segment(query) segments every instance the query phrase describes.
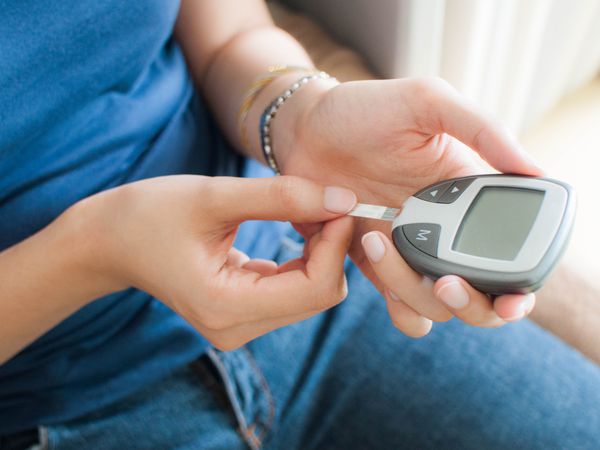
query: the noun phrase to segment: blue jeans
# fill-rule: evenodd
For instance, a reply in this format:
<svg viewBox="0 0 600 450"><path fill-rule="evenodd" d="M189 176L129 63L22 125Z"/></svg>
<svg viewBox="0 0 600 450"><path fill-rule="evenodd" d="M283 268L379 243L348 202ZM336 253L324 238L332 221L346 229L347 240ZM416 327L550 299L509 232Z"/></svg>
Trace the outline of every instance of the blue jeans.
<svg viewBox="0 0 600 450"><path fill-rule="evenodd" d="M238 350L225 353L214 350L160 382L143 388L138 394L72 422L41 428L42 448L64 450L88 448L93 449L372 449L600 449L600 369L576 352L528 320L491 331L469 327L456 320L437 325L429 336L417 341L406 337L392 327L383 300L354 265L347 265L350 297L336 308L305 321L271 333ZM282 261L297 256L300 248L291 231L283 241L278 257Z"/></svg>

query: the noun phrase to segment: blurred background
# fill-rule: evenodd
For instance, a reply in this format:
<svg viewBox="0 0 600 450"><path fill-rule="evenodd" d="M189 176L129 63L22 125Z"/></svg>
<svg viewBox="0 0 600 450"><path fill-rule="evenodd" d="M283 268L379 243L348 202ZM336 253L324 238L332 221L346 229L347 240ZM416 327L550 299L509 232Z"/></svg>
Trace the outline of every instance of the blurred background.
<svg viewBox="0 0 600 450"><path fill-rule="evenodd" d="M318 66L342 80L415 76L440 76L484 109L492 113L521 138L525 147L551 176L565 180L577 189L579 204L575 230L565 259L596 285L600 285L600 264L595 256L600 253L600 189L600 129L600 0L279 0L270 4L276 21L304 44Z"/></svg>

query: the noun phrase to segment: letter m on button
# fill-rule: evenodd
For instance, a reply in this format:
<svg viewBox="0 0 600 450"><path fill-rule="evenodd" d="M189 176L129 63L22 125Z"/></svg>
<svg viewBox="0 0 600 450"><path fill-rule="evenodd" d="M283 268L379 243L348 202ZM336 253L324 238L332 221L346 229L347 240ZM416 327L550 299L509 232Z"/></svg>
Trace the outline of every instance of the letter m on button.
<svg viewBox="0 0 600 450"><path fill-rule="evenodd" d="M417 234L416 240L426 241L428 240L427 235L430 234L431 234L431 230L424 229L420 229L418 233Z"/></svg>

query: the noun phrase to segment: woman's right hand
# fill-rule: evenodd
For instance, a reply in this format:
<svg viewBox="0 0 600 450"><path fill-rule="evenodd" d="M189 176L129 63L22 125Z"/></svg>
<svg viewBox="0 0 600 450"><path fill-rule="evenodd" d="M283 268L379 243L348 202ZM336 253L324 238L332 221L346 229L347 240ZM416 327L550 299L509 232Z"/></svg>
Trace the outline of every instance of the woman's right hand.
<svg viewBox="0 0 600 450"><path fill-rule="evenodd" d="M343 264L352 236L352 218L342 216L356 204L356 196L347 189L321 186L305 179L287 176L259 179L189 176L183 175L150 179L125 185L90 197L72 207L63 219L74 218L80 230L88 234L87 241L92 243L89 254L90 270L112 281L116 290L132 286L152 294L182 316L215 346L220 349L232 349L274 329L305 319L342 301L347 293ZM252 219L290 221L297 223L325 223L321 230L306 243L303 257L278 265L271 261L253 260L232 246L240 222Z"/></svg>

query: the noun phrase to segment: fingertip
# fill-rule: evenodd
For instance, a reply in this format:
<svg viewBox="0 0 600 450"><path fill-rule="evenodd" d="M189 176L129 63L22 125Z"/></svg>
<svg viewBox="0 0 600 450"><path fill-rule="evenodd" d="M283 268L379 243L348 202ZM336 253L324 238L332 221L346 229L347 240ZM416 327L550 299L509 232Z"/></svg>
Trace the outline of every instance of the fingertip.
<svg viewBox="0 0 600 450"><path fill-rule="evenodd" d="M347 188L336 186L326 186L324 190L323 207L329 212L336 214L345 214L351 211L357 203L357 196L353 191Z"/></svg>
<svg viewBox="0 0 600 450"><path fill-rule="evenodd" d="M528 154L525 150L519 148L518 153L518 157L521 159L521 163L517 165L512 164L510 172L525 175L539 177L545 176L546 174L543 168L534 160L532 156Z"/></svg>
<svg viewBox="0 0 600 450"><path fill-rule="evenodd" d="M385 256L386 252L385 236L381 233L377 231L370 231L362 236L361 241L362 246L364 251L371 263L377 264L382 261Z"/></svg>
<svg viewBox="0 0 600 450"><path fill-rule="evenodd" d="M433 324L432 320L428 319L417 312L398 297L394 295L390 289L385 289L385 295L386 303L389 315L393 325L405 335L414 339L421 338L429 334L432 328Z"/></svg>
<svg viewBox="0 0 600 450"><path fill-rule="evenodd" d="M242 268L248 270L256 272L264 276L269 276L274 275L278 273L278 265L275 261L257 258L255 259L251 259L242 265Z"/></svg>
<svg viewBox="0 0 600 450"><path fill-rule="evenodd" d="M527 152L521 144L515 134L513 133L504 126L502 127L507 143L508 151L513 153L517 158L521 160L520 163L512 160L509 158L503 158L506 162L512 165L517 164L515 168L511 169L513 172L525 175L538 176L543 176L545 172L537 162L532 155Z"/></svg>
<svg viewBox="0 0 600 450"><path fill-rule="evenodd" d="M415 339L419 339L424 337L428 335L432 330L433 324L432 320L425 318L424 317L419 326L404 332L404 334L411 338Z"/></svg>
<svg viewBox="0 0 600 450"><path fill-rule="evenodd" d="M488 118L483 124L485 132L480 132L475 140L475 150L490 164L496 169L503 173L510 173L533 176L544 176L544 171L531 155L525 150L514 133L505 126L493 118Z"/></svg>
<svg viewBox="0 0 600 450"><path fill-rule="evenodd" d="M539 165L535 159L524 150L520 151L526 162L528 167L527 174L530 175L539 177L546 176L545 170Z"/></svg>
<svg viewBox="0 0 600 450"><path fill-rule="evenodd" d="M249 261L250 261L250 257L248 255L232 246L227 255L227 263L235 267L241 267Z"/></svg>
<svg viewBox="0 0 600 450"><path fill-rule="evenodd" d="M504 295L497 297L494 301L494 309L497 315L505 321L508 322L513 322L521 320L529 314L534 309L536 298L534 293L530 293L525 295L513 294Z"/></svg>
<svg viewBox="0 0 600 450"><path fill-rule="evenodd" d="M440 288L444 287L446 284L451 283L461 283L463 280L459 277L455 275L446 275L439 278L433 283L434 288L434 292L436 295Z"/></svg>
<svg viewBox="0 0 600 450"><path fill-rule="evenodd" d="M342 277L342 293L343 297L342 300L344 300L347 298L349 291L348 281L346 276L345 273L344 273Z"/></svg>
<svg viewBox="0 0 600 450"><path fill-rule="evenodd" d="M448 275L437 280L434 285L434 296L447 306L453 310L461 310L466 308L470 302L470 294L465 281L460 277L453 275Z"/></svg>

